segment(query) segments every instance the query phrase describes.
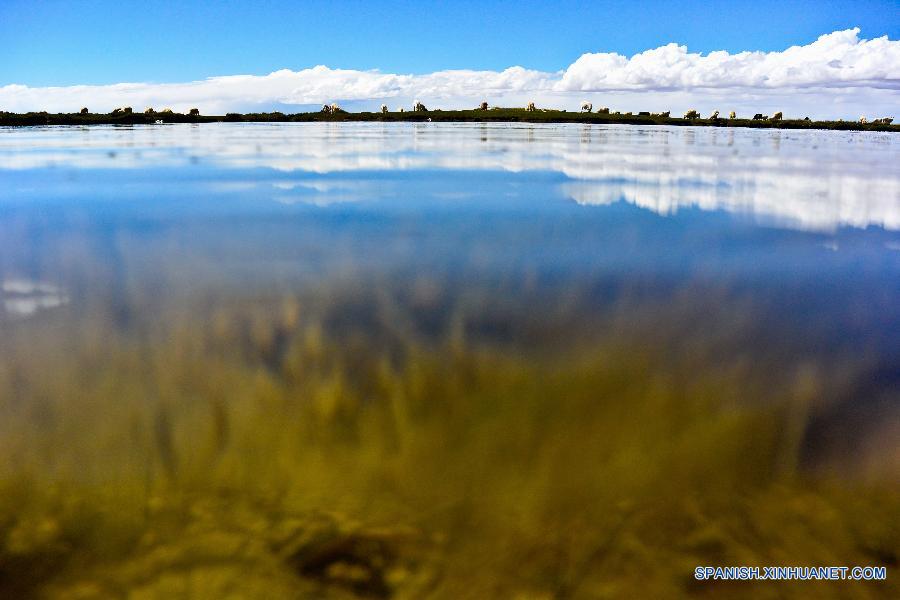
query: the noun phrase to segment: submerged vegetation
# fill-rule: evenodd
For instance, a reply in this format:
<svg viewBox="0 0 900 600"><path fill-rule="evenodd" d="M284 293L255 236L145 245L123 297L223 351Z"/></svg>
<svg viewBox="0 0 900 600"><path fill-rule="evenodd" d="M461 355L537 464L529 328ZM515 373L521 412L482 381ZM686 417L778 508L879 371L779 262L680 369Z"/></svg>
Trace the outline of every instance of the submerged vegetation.
<svg viewBox="0 0 900 600"><path fill-rule="evenodd" d="M130 108L116 110L111 113L90 113L83 110L79 113L59 113L35 112L19 114L0 111L0 126L133 124L236 122L391 121L430 121L447 122L462 121L561 123L573 122L578 123L657 125L676 125L800 129L822 129L876 131L900 131L900 125L892 123L892 119L882 119L851 121L813 121L809 119L786 119L774 116L770 118L760 114L750 118L719 118L718 111L708 118L700 118L698 111L691 110L681 118L670 116L669 112L639 114L612 112L607 108L596 111L568 112L564 110L525 108L488 108L486 103L474 110L429 110L419 102L410 110L387 111L387 106L376 112L349 112L333 104L324 106L322 110L314 112L287 114L281 112L259 113L229 113L223 116L201 115L199 109L191 109L189 114L177 113L167 109L156 113L149 109L143 113L133 113Z"/></svg>
<svg viewBox="0 0 900 600"><path fill-rule="evenodd" d="M623 140L568 128L462 127L449 139L416 134L431 129L360 127L235 128L124 128L6 131L6 197L0 205L0 599L193 598L426 599L761 598L895 598L900 596L900 454L896 435L900 402L900 244L885 207L869 207L861 195L888 196L897 180L881 148L892 136L824 136L851 139L814 152L784 136L752 133L715 151L740 150L721 179L713 153L692 152L717 132L617 130ZM647 186L646 199L703 202L705 179L752 188L771 205L801 201L794 217L866 212L865 221L827 220L810 231L785 229L719 211L684 208L669 217L623 201L581 205L559 168L581 166L608 179L633 180L637 168L667 182L688 174L680 187ZM696 582L693 569L706 566L886 566L887 581L799 582ZM205 160L211 150L229 154L229 161ZM757 184L756 169L780 186ZM805 169L778 164L797 156ZM480 144L503 134L511 143Z"/></svg>
<svg viewBox="0 0 900 600"><path fill-rule="evenodd" d="M734 597L897 597L897 578L883 582L701 583L691 577L696 565L881 565L896 568L900 535L900 494L880 462L856 464L839 480L810 453L809 424L819 417L822 389L837 389L867 372L830 374L827 364L811 359L780 364L783 377L761 376L778 352L755 364L742 355L749 339L764 333L761 309L735 291L685 288L668 299L639 301L623 287L608 310L584 313L589 289L546 298L539 290L471 286L453 294L454 282L422 276L391 281L337 281L326 287L252 295L209 291L167 308L120 294L93 308L71 304L48 319L0 323L0 596L59 598L137 597L534 598L671 597L718 592ZM530 313L532 304L546 307L540 319Z"/></svg>

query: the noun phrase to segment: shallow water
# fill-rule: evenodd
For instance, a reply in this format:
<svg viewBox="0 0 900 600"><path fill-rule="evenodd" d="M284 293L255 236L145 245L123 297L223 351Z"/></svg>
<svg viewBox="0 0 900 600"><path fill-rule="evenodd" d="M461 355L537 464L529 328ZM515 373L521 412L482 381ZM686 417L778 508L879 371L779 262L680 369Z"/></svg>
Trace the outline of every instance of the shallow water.
<svg viewBox="0 0 900 600"><path fill-rule="evenodd" d="M574 465L594 451L648 474L676 449L652 445L681 436L747 442L727 467L750 482L811 477L895 488L900 471L900 137L890 133L580 125L310 123L0 129L0 397L3 478L12 481L26 473L39 491L66 480L90 487L131 479L144 481L139 497L158 498L174 490L231 488L268 500L277 494L234 475L244 469L284 484L289 477L268 463L289 464L306 446L263 444L252 435L276 437L277 423L305 419L272 402L312 403L327 423L298 435L327 453L381 453L380 467L417 447L419 436L458 445L496 470L488 482L516 475L519 486L538 486L538 465ZM441 503L420 491L441 470L404 460L376 489L321 477L319 501L344 503L356 519L384 515L370 506L414 506L422 511ZM585 518L578 507L614 501L576 477L556 482L556 514ZM769 423L719 437L721 425L704 418L763 410ZM483 469L458 464L454 493L471 500ZM390 432L363 420L380 404L392 406ZM467 433L501 415L499 429L475 445ZM706 454L678 446L703 474ZM199 445L211 422L215 461ZM663 475L641 493L660 492L676 481ZM575 533L558 541L567 553L577 546ZM547 415L578 410L582 420ZM519 502L494 499L501 513ZM397 417L396 397L412 403ZM298 459L297 473L314 469Z"/></svg>

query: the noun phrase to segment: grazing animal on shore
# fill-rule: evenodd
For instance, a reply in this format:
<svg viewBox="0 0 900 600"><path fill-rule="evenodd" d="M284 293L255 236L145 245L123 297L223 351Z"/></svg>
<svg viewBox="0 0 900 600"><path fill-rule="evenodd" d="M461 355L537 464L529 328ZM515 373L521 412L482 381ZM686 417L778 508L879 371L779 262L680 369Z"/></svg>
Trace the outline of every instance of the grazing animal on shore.
<svg viewBox="0 0 900 600"><path fill-rule="evenodd" d="M328 104L324 104L320 112L325 113L329 113L331 112L331 108Z"/></svg>
<svg viewBox="0 0 900 600"><path fill-rule="evenodd" d="M581 106L581 111L584 112L588 112L588 113L592 112L592 103L588 102L583 102Z"/></svg>
<svg viewBox="0 0 900 600"><path fill-rule="evenodd" d="M194 116L199 116L200 114L200 112L198 108L191 108L189 112L189 115Z"/></svg>
<svg viewBox="0 0 900 600"><path fill-rule="evenodd" d="M860 125L861 124L865 124L869 122L865 116L861 116L859 120Z"/></svg>
<svg viewBox="0 0 900 600"><path fill-rule="evenodd" d="M342 109L336 104L334 103L330 105L330 111L333 115L334 114L338 112L342 112Z"/></svg>
<svg viewBox="0 0 900 600"><path fill-rule="evenodd" d="M386 104L382 104L381 107L381 111L382 113L386 113L388 112L388 108Z"/></svg>
<svg viewBox="0 0 900 600"><path fill-rule="evenodd" d="M423 103L417 100L414 104L414 112L427 112L427 109Z"/></svg>
<svg viewBox="0 0 900 600"><path fill-rule="evenodd" d="M403 107L399 107L398 111L402 113L406 111L405 110Z"/></svg>
<svg viewBox="0 0 900 600"><path fill-rule="evenodd" d="M651 114L650 112L646 111L640 111L638 114L638 116L650 116Z"/></svg>
<svg viewBox="0 0 900 600"><path fill-rule="evenodd" d="M488 106L488 102L484 101L486 102L482 102L479 107L480 110L488 110L489 104Z"/></svg>
<svg viewBox="0 0 900 600"><path fill-rule="evenodd" d="M684 113L684 119L696 119L700 117L699 113L697 110L691 109Z"/></svg>
<svg viewBox="0 0 900 600"><path fill-rule="evenodd" d="M86 107L85 107L80 110L80 114L88 114L89 112L88 108Z"/></svg>
<svg viewBox="0 0 900 600"><path fill-rule="evenodd" d="M144 110L144 114L150 115L155 113L155 110L151 107L149 107Z"/></svg>
<svg viewBox="0 0 900 600"><path fill-rule="evenodd" d="M717 110L716 110L710 115L709 119L712 120L718 119L719 115L719 111Z"/></svg>
<svg viewBox="0 0 900 600"><path fill-rule="evenodd" d="M735 111L731 111L729 114L729 119L735 119L736 117L736 113Z"/></svg>
<svg viewBox="0 0 900 600"><path fill-rule="evenodd" d="M756 113L753 117L753 120L764 120L768 118L768 117L760 113Z"/></svg>
<svg viewBox="0 0 900 600"><path fill-rule="evenodd" d="M607 107L602 107L597 110L597 114L610 114L610 109Z"/></svg>
<svg viewBox="0 0 900 600"><path fill-rule="evenodd" d="M880 119L879 118L880 124L887 125L888 125L892 124L893 120L893 118L889 117L885 117Z"/></svg>
<svg viewBox="0 0 900 600"><path fill-rule="evenodd" d="M780 111L779 111L775 113L774 114L771 118L772 121L778 121L782 120L783 116L782 112Z"/></svg>
<svg viewBox="0 0 900 600"><path fill-rule="evenodd" d="M525 110L528 112L533 112L536 110L534 102L529 102L527 105Z"/></svg>

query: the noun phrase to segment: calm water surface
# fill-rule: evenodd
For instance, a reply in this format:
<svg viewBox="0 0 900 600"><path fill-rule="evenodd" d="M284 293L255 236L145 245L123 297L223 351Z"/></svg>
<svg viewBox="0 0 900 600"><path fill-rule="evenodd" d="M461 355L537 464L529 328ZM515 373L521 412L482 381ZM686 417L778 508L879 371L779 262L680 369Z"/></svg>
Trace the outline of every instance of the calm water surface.
<svg viewBox="0 0 900 600"><path fill-rule="evenodd" d="M26 471L40 480L116 481L137 464L155 464L146 480L185 483L221 463L204 463L191 429L193 401L210 400L216 451L259 475L265 468L246 458L262 448L239 436L256 408L241 408L240 399L258 394L271 418L278 394L320 398L329 418L348 412L337 431L384 399L386 371L419 381L400 396L447 404L427 438L463 446L477 426L458 422L466 406L488 421L495 409L464 404L460 398L499 397L515 404L529 390L545 390L504 416L506 424L484 438L507 440L481 457L507 476L528 465L573 464L571 456L632 457L635 473L658 463L648 444L618 456L616 448L719 429L697 417L771 409L772 425L720 439L747 441L735 458L773 449L757 469L734 459L743 482L767 470L895 485L900 475L900 136L890 133L580 125L319 123L315 124L234 124L0 129L0 390L5 477ZM353 444L371 438L399 453L416 446L417 416L429 411L417 405L402 414L389 435L353 425ZM151 406L146 442L127 465L105 458L142 440L140 413L102 409L104 393L120 405ZM612 427L576 433L577 425L551 427L561 406L580 406L587 422ZM556 483L574 507L606 503L574 479ZM565 439L619 439L609 449L554 450ZM642 424L621 440L611 423L626 422L631 406ZM433 381L411 366L421 354L437 357ZM395 484L405 507L438 505ZM497 379L479 379L460 364L492 365ZM472 462L456 471L457 481L477 481ZM82 432L108 430L105 447ZM594 404L618 408L591 417ZM408 468L424 481L430 470Z"/></svg>
<svg viewBox="0 0 900 600"><path fill-rule="evenodd" d="M4 326L61 315L69 321L100 315L126 331L173 316L176 309L202 310L203 302L228 302L353 283L365 290L342 293L354 302L376 289L415 303L421 295L430 311L411 314L411 329L428 336L447 335L457 304L473 305L464 325L472 334L523 349L549 340L526 340L529 331L552 337L590 330L591 317L603 311L633 312L634 320L678 329L688 317L668 310L678 303L711 303L707 334L734 327L752 309L755 332L736 334L730 342L752 363L787 372L804 360L866 359L861 382L891 390L891 403L877 402L895 420L900 357L900 137L887 133L613 126L609 125L429 124L234 124L4 129L0 133L0 276ZM337 315L365 332L367 307ZM671 333L666 352L690 353L679 334Z"/></svg>

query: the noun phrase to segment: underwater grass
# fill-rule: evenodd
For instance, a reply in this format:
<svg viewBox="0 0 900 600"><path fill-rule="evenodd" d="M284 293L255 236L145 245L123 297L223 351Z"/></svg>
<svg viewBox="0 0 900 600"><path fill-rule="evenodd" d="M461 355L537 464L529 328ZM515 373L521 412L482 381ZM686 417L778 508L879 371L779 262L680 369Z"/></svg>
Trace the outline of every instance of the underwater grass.
<svg viewBox="0 0 900 600"><path fill-rule="evenodd" d="M0 322L0 596L61 598L274 597L325 598L601 598L723 595L729 597L892 597L899 592L894 575L900 537L900 493L890 476L848 477L803 468L804 427L830 374L811 358L783 368L785 375L762 378L745 356L724 350L750 338L761 317L755 306L725 292L689 290L661 302L622 301L601 314L585 315L575 300L548 305L540 320L493 289L454 294L450 284L404 278L405 283L355 281L308 290L274 290L266 295L210 292L170 306L141 306L125 295L134 315L124 327L110 306L69 307L48 319ZM695 565L885 565L890 573L886 582L768 583L707 583L692 580ZM702 315L706 330L686 333Z"/></svg>

